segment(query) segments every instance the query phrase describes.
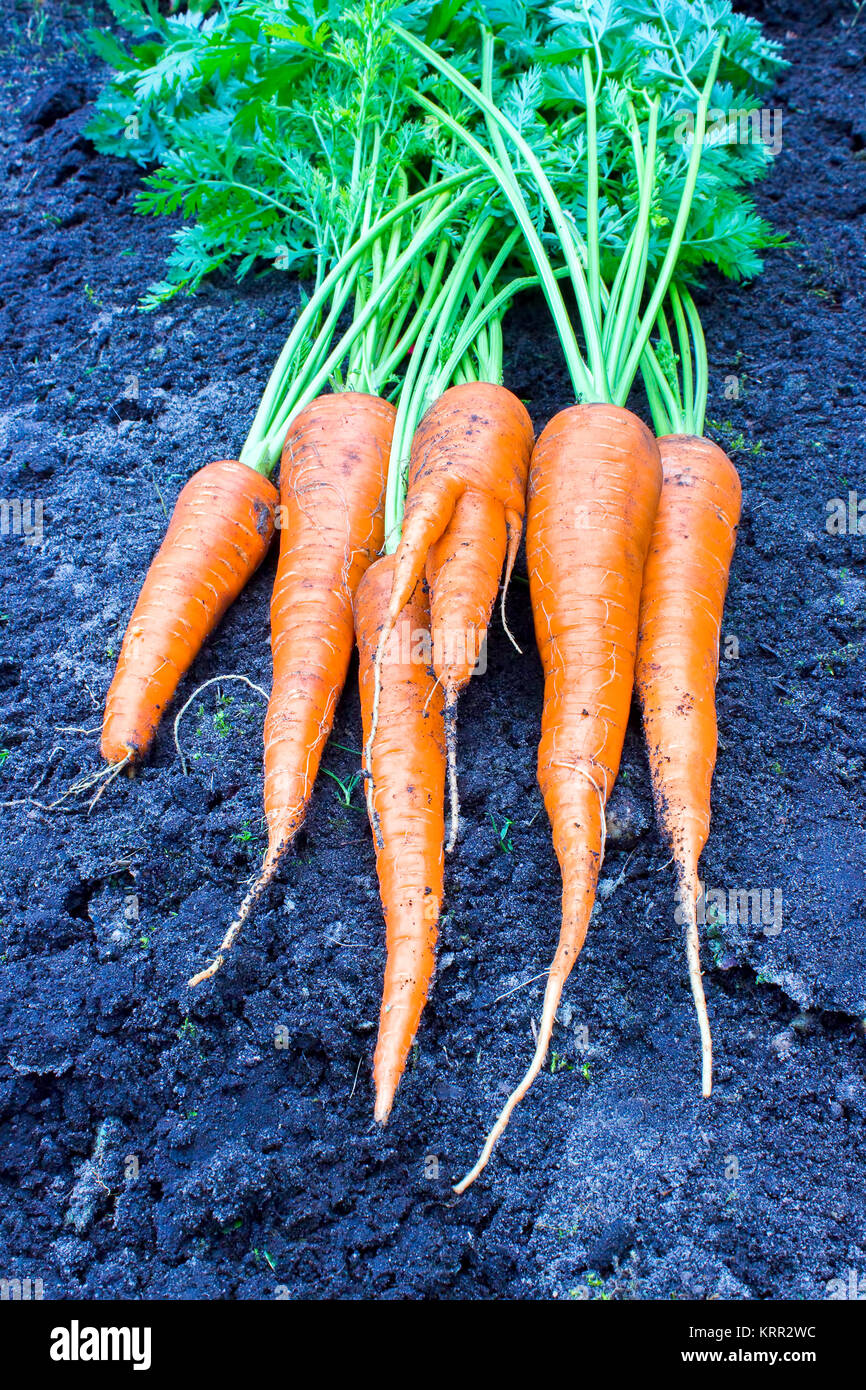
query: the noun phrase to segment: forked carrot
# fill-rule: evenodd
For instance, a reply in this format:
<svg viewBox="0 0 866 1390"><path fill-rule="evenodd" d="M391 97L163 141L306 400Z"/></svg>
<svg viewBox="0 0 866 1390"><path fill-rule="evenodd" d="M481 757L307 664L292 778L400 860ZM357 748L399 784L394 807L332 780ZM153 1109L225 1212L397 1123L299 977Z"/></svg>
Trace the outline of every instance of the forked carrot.
<svg viewBox="0 0 866 1390"><path fill-rule="evenodd" d="M212 964L189 981L191 987L216 974L254 904L274 876L280 860L302 824L351 659L354 629L353 604L360 579L382 546L384 533L384 494L395 410L386 400L362 393L346 392L318 397L300 412L291 425L284 444L280 476L280 555L271 606L273 682L264 729L264 800L268 829L268 848L260 874L248 892Z"/></svg>
<svg viewBox="0 0 866 1390"><path fill-rule="evenodd" d="M416 429L412 444L402 535L395 553L393 587L379 643L380 657L406 604L426 570L431 592L433 668L445 691L453 793L454 705L471 675L486 631L504 567L506 590L522 534L527 474L534 437L531 422L523 403L504 387L485 381L471 381L447 388L428 410ZM456 836L456 795L452 795L451 847ZM371 737L377 725L375 698ZM367 785L370 796L375 779Z"/></svg>
<svg viewBox="0 0 866 1390"><path fill-rule="evenodd" d="M237 460L219 460L197 471L180 492L165 538L151 564L125 633L117 666L107 697L102 730L101 755L115 767L143 757L148 751L162 715L203 644L264 559L272 539L277 492L265 476Z"/></svg>
<svg viewBox="0 0 866 1390"><path fill-rule="evenodd" d="M661 487L661 466L656 441L644 424L628 410L606 404L570 406L547 425L534 450L530 471L527 534L527 554L535 632L546 683L538 759L538 780L550 820L563 883L561 931L546 988L535 1053L526 1075L509 1098L490 1133L476 1165L454 1189L463 1192L484 1168L516 1105L526 1093L544 1063L563 986L583 946L591 914L605 843L605 806L618 772L632 693L642 575Z"/></svg>
<svg viewBox="0 0 866 1390"><path fill-rule="evenodd" d="M723 451L707 438L673 434L658 440L663 470L663 486L646 565L641 601L636 670L657 816L674 854L685 923L689 975L701 1033L703 1095L712 1094L712 1044L701 973L697 915L699 891L698 863L709 834L711 786L717 751L715 688L718 670L720 628L741 505L741 487L737 471Z"/></svg>
<svg viewBox="0 0 866 1390"><path fill-rule="evenodd" d="M380 655L380 636L387 624L396 558L390 554L373 565L362 580L356 597L356 631L359 653L359 679L365 745L370 738L376 673L380 673L377 733L366 772L373 785L370 812L376 847L377 870L386 926L387 959L374 1068L376 1122L386 1124L424 1006L435 966L435 947L443 896L445 751L442 689L428 667L429 605L424 581L418 583Z"/></svg>

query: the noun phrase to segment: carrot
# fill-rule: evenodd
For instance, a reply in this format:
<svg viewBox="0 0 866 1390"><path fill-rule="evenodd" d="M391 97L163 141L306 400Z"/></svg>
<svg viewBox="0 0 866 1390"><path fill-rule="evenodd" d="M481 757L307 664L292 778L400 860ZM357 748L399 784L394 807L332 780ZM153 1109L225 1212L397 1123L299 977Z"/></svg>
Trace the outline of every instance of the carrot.
<svg viewBox="0 0 866 1390"><path fill-rule="evenodd" d="M488 625L504 566L506 590L522 534L527 474L534 437L530 418L523 404L506 388L486 381L471 381L447 388L427 411L413 437L401 538L395 553L393 588L379 643L381 655L396 623L425 570L430 585L434 672L444 687L449 738L449 766L452 784L452 821L449 848L453 846L457 829L457 806L454 776L454 709L458 695L469 680ZM377 725L374 700L373 735Z"/></svg>
<svg viewBox="0 0 866 1390"><path fill-rule="evenodd" d="M107 696L102 731L101 753L110 765L121 766L143 757L150 747L162 715L203 644L264 559L272 539L277 492L265 476L237 460L219 460L199 470L182 488L164 539L148 571L124 637L117 667Z"/></svg>
<svg viewBox="0 0 866 1390"><path fill-rule="evenodd" d="M281 858L302 824L351 659L354 633L353 605L357 584L384 542L384 494L395 410L386 400L362 393L345 392L318 397L295 417L284 443L280 475L280 554L271 605L273 684L264 727L264 802L268 828L268 848L260 874L248 892L212 964L189 981L192 987L216 974L257 899L272 880Z"/></svg>
<svg viewBox="0 0 866 1390"><path fill-rule="evenodd" d="M535 1053L526 1075L508 1100L487 1139L478 1162L454 1191L463 1192L483 1169L514 1108L527 1091L544 1063L562 990L585 940L604 851L606 803L618 771L632 692L642 574L661 486L661 466L656 441L643 423L626 409L602 404L572 406L550 421L535 447L530 470L527 535L527 553L536 638L546 680L537 776L550 820L563 882L561 931L547 983Z"/></svg>
<svg viewBox="0 0 866 1390"><path fill-rule="evenodd" d="M689 975L701 1033L703 1095L712 1094L712 1043L701 974L697 917L699 891L698 862L709 834L711 785L717 750L715 697L721 621L741 504L741 488L737 471L723 451L707 438L673 434L658 440L663 470L663 487L647 561L641 600L636 679L642 710L657 816L674 854L685 923Z"/></svg>
<svg viewBox="0 0 866 1390"><path fill-rule="evenodd" d="M435 966L435 945L443 895L445 750L442 690L426 663L430 639L428 597L423 580L414 590L380 657L380 636L388 622L396 558L390 554L373 565L362 580L356 597L356 631L359 654L359 679L365 744L370 737L377 670L381 673L377 735L365 770L373 785L370 814L376 849L377 870L386 926L387 956L379 1030L374 1059L375 1121L386 1124L424 1006Z"/></svg>

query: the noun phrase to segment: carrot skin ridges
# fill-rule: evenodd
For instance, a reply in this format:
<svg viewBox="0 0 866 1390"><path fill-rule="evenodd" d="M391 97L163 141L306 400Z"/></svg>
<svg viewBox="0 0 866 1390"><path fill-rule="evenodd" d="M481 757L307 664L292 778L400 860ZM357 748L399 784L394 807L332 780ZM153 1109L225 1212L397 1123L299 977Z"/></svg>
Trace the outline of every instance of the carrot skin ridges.
<svg viewBox="0 0 866 1390"><path fill-rule="evenodd" d="M527 555L536 638L544 672L545 690L537 775L551 825L563 883L560 937L546 987L536 1049L531 1065L490 1131L478 1163L454 1190L462 1193L482 1170L516 1106L544 1065L562 989L585 941L604 849L604 808L618 772L632 693L642 575L661 487L661 464L655 439L643 423L629 411L606 404L572 406L552 419L536 443L530 470L527 525Z"/></svg>
<svg viewBox="0 0 866 1390"><path fill-rule="evenodd" d="M459 661L460 647L476 650L487 626L509 547L515 554L524 518L527 474L534 438L530 417L520 400L502 386L481 381L451 386L431 406L419 424L413 440L401 540L398 548L389 614L395 621L429 563L433 570L432 613L434 632L434 667L443 684L465 685L474 664ZM483 552L472 548L485 517L491 528ZM450 650L458 653L457 661L447 659Z"/></svg>
<svg viewBox="0 0 866 1390"><path fill-rule="evenodd" d="M663 469L663 487L646 566L641 604L635 683L641 704L657 817L674 854L686 931L689 972L701 1031L703 1095L710 1095L712 1083L712 1048L701 977L697 921L698 863L709 834L712 780L717 750L715 689L718 672L720 629L741 506L741 485L736 469L723 451L709 439L690 436L668 436L658 440Z"/></svg>
<svg viewBox="0 0 866 1390"><path fill-rule="evenodd" d="M373 778L372 815L379 883L386 925L387 956L379 1032L374 1058L375 1120L386 1123L426 1001L435 966L435 949L444 888L444 808L445 760L442 690L429 667L429 605L425 584L419 583L387 643L380 665L378 726L372 744L370 772ZM372 727L377 648L389 607L395 556L386 556L371 567L360 584L356 599L356 631L359 653L359 679L365 746Z"/></svg>
<svg viewBox="0 0 866 1390"><path fill-rule="evenodd" d="M214 461L194 474L180 493L166 535L149 569L125 633L118 663L106 700L101 743L102 756L113 765L146 755L163 713L202 646L264 559L273 536L277 491L267 478L235 459Z"/></svg>
<svg viewBox="0 0 866 1390"><path fill-rule="evenodd" d="M353 599L362 575L382 548L384 537L384 493L395 415L394 407L380 398L362 393L346 392L316 398L293 422L283 449L280 480L280 553L271 606L273 685L264 728L265 761L264 800L270 842L263 872L267 873L299 829L306 810L350 662L354 635Z"/></svg>

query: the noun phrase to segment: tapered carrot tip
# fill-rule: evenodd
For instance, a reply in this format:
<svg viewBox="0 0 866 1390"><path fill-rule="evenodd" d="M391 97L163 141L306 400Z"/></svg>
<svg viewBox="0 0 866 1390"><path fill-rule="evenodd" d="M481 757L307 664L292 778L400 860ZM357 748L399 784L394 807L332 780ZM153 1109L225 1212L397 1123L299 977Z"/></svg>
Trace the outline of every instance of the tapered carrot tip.
<svg viewBox="0 0 866 1390"><path fill-rule="evenodd" d="M166 535L149 569L123 639L119 660L106 700L101 743L102 756L113 765L146 755L163 713L205 641L264 559L273 535L278 494L269 480L238 460L218 460L199 470L185 485L178 498Z"/></svg>
<svg viewBox="0 0 866 1390"><path fill-rule="evenodd" d="M375 838L377 871L386 929L386 963L378 1034L373 1065L376 1123L386 1124L423 1011L434 972L437 929L443 895L445 758L443 692L428 666L413 655L413 637L429 632L429 608L424 584L417 585L400 625L386 643L377 667L380 634L387 617L396 559L388 555L372 566L358 587L355 610L369 815ZM373 730L374 689L380 673L378 731Z"/></svg>
<svg viewBox="0 0 866 1390"><path fill-rule="evenodd" d="M377 1087L374 1111L374 1119L377 1124L383 1127L387 1124L390 1115L400 1078L398 1074L393 1073L386 1079L380 1079Z"/></svg>

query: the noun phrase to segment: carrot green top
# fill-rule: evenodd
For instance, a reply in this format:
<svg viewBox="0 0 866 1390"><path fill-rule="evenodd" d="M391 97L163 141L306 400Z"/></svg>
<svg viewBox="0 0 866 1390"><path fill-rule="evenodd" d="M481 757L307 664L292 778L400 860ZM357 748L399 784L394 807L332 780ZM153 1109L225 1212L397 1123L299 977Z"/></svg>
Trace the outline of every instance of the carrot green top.
<svg viewBox="0 0 866 1390"><path fill-rule="evenodd" d="M643 309L648 267L648 237L656 180L656 146L659 99L647 97L648 127L645 143L633 105L629 114L633 157L639 180L640 194L636 216L610 290L601 279L601 251L598 215L598 149L595 101L595 79L589 54L582 56L583 81L587 97L587 168L585 236L564 208L545 169L521 131L491 100L494 36L485 30L482 42L482 86L478 88L444 58L397 25L399 35L484 113L492 154L443 107L416 91L417 101L467 145L480 164L494 175L517 220L556 325L577 398L624 405L675 269L686 228L698 174L709 105L721 54L721 40L717 45L696 107L694 140L675 222L667 237L666 250ZM581 351L552 264L527 203L509 146L523 161L551 221L577 303L586 347Z"/></svg>

